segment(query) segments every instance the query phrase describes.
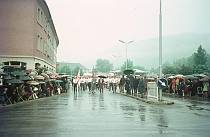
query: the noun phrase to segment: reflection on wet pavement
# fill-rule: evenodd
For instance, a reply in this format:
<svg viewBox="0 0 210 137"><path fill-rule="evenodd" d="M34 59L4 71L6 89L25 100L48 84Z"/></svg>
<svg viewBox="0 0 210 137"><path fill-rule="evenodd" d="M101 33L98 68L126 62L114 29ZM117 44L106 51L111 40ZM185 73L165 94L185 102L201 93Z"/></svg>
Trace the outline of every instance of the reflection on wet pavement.
<svg viewBox="0 0 210 137"><path fill-rule="evenodd" d="M43 136L53 136L92 137L114 137L118 136L123 137L154 136L172 136L176 137L185 136L195 137L199 136L208 137L210 133L209 129L210 125L209 118L210 116L209 111L210 107L182 102L178 102L170 106L163 106L151 105L123 96L106 91L102 94L97 92L94 94L87 92L80 92L76 94L70 93L66 94L19 104L13 106L2 108L0 111L1 115L0 116L0 136L28 136L32 137Z"/></svg>

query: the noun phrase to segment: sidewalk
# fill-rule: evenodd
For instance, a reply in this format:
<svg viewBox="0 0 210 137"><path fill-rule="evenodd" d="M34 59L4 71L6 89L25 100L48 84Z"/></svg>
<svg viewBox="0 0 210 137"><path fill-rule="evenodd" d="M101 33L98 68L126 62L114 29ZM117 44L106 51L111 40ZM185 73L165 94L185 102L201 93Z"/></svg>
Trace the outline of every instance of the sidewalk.
<svg viewBox="0 0 210 137"><path fill-rule="evenodd" d="M143 98L131 95L129 95L125 93L118 93L120 92L116 93L119 94L129 97L136 99L149 104L162 105L171 105L175 103L172 101L166 100L158 101L155 99L151 99Z"/></svg>
<svg viewBox="0 0 210 137"><path fill-rule="evenodd" d="M186 100L200 103L205 104L210 104L210 100L209 99L205 97L193 96L189 97L191 96L180 97L179 95L175 94L167 93L163 93L163 96L168 98L179 99L181 98Z"/></svg>

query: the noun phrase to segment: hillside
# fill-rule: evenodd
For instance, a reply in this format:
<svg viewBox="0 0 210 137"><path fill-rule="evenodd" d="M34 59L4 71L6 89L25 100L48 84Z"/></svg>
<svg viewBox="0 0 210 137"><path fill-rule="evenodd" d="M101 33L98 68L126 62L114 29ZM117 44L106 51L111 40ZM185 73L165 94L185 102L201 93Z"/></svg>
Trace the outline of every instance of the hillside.
<svg viewBox="0 0 210 137"><path fill-rule="evenodd" d="M208 52L206 53L210 53L210 34L180 34L182 35L177 35L167 36L163 37L163 63L166 62L172 62L183 57L188 57L192 55L197 49L199 45L203 45L201 46ZM158 60L159 62L158 55L159 54L158 47L158 38L154 39L150 39L141 41L136 41L132 44L129 45L128 50L128 58L132 59L136 65L137 64L147 67L147 68L156 67L158 66ZM108 50L109 53L117 53L117 56L121 56L121 58L116 59L116 62L120 63L119 62L125 59L125 52L124 48L116 46L115 48L111 49Z"/></svg>

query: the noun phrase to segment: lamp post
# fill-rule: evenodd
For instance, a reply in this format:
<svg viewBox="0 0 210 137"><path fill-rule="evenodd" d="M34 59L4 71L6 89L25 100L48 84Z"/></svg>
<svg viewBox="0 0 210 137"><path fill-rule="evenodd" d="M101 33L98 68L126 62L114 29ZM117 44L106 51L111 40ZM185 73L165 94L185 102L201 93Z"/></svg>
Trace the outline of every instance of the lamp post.
<svg viewBox="0 0 210 137"><path fill-rule="evenodd" d="M125 42L121 40L118 41L122 43L125 45L125 49L126 63L126 70L128 68L128 64L127 53L127 46L131 43L135 41L131 41Z"/></svg>
<svg viewBox="0 0 210 137"><path fill-rule="evenodd" d="M162 0L160 0L160 4L159 19L159 79L163 78L162 77ZM158 100L161 101L162 99L162 90L160 87L158 90Z"/></svg>
<svg viewBox="0 0 210 137"><path fill-rule="evenodd" d="M160 9L159 13L160 11L159 16L159 78L162 78L162 0L160 0Z"/></svg>

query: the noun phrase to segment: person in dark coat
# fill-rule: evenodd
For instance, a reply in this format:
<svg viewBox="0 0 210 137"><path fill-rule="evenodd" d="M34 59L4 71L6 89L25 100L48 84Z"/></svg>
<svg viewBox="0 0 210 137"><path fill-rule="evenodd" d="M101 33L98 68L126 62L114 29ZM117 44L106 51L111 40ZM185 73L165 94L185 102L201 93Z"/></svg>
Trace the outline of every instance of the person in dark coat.
<svg viewBox="0 0 210 137"><path fill-rule="evenodd" d="M120 80L119 85L120 92L124 92L125 83L126 81L124 77L124 74Z"/></svg>
<svg viewBox="0 0 210 137"><path fill-rule="evenodd" d="M145 80L142 78L140 78L138 86L138 93L140 93L140 97L143 97L143 95L145 91Z"/></svg>
<svg viewBox="0 0 210 137"><path fill-rule="evenodd" d="M130 89L131 91L130 84L130 79L128 78L126 78L125 83L125 89L127 94L130 94Z"/></svg>
<svg viewBox="0 0 210 137"><path fill-rule="evenodd" d="M135 95L137 95L138 86L139 82L139 79L135 76L134 80L133 80L134 94Z"/></svg>

